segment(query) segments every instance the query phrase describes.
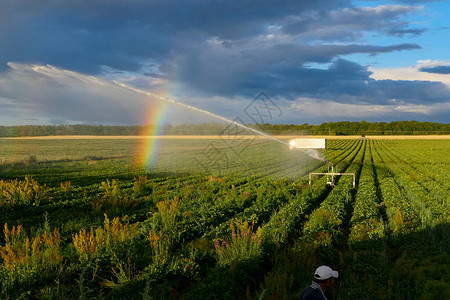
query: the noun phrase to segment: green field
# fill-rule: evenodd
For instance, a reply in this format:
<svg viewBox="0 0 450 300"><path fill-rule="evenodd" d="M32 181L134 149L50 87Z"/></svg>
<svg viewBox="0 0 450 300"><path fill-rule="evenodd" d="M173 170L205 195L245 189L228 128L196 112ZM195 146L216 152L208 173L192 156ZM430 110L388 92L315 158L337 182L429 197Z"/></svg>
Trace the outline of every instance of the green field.
<svg viewBox="0 0 450 300"><path fill-rule="evenodd" d="M0 139L0 224L4 230L0 237L0 299L50 298L55 299L295 299L310 282L315 268L326 263L341 273L328 293L329 299L450 299L450 263L449 250L450 140L329 140L327 149L321 152L327 159L338 165L341 172L356 173L357 188L353 190L351 177L340 177L333 188L326 184L326 177L315 177L308 186L308 172L326 172L327 165L297 150L290 150L284 144L268 140L237 140L231 139L175 139L162 141L159 146L159 155L150 169L135 164L140 141L132 139Z"/></svg>

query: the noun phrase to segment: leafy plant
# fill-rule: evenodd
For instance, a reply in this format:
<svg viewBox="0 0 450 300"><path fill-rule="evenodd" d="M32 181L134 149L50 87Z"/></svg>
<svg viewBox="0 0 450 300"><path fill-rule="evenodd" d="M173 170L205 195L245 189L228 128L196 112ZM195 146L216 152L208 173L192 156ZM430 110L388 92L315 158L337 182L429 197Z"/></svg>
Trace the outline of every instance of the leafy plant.
<svg viewBox="0 0 450 300"><path fill-rule="evenodd" d="M124 243L132 241L136 236L139 223L130 224L126 223L122 224L119 219L119 217L114 218L111 222L105 213L104 227L92 228L88 231L84 228L82 229L72 237L74 245L79 255L81 260L86 260L96 256L98 252L102 250L113 253L116 247L117 247Z"/></svg>
<svg viewBox="0 0 450 300"><path fill-rule="evenodd" d="M16 288L22 285L27 286L34 282L39 281L45 278L50 278L56 276L57 270L62 268L63 258L60 246L61 242L61 238L57 227L51 232L46 231L33 237L28 237L21 225L14 226L10 229L6 222L3 231L5 239L5 244L0 246L0 256L2 260L0 267L0 275L1 289L0 296L17 295Z"/></svg>
<svg viewBox="0 0 450 300"><path fill-rule="evenodd" d="M262 231L261 227L258 227L255 232L253 231L254 223L250 225L247 221L243 221L238 219L233 219L230 223L231 233L232 231L231 237L221 238L223 239L216 238L214 245L217 259L219 264L223 265L227 265L231 263L255 257L261 254L262 249L261 245L262 239Z"/></svg>
<svg viewBox="0 0 450 300"><path fill-rule="evenodd" d="M112 208L116 211L118 210L125 209L135 206L137 202L135 198L129 195L120 188L118 180L113 179L112 181L107 180L101 183L101 188L103 191L103 196L99 199L92 201L92 207L95 211L99 212L103 207Z"/></svg>
<svg viewBox="0 0 450 300"><path fill-rule="evenodd" d="M38 206L42 200L49 200L48 195L48 189L45 185L41 186L30 176L28 174L22 182L17 179L9 181L0 180L0 207L2 206L13 207L17 205L26 205L31 204L35 206Z"/></svg>

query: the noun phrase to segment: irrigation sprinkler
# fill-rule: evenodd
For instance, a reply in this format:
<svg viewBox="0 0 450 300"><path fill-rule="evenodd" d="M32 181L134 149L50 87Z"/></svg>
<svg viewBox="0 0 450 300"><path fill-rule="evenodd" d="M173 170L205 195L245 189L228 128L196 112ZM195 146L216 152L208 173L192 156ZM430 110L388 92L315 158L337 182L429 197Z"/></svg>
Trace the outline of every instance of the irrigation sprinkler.
<svg viewBox="0 0 450 300"><path fill-rule="evenodd" d="M309 185L311 185L312 179L312 175L325 175L327 180L327 184L328 184L333 187L334 187L335 181L335 177L338 176L353 176L353 188L357 187L356 186L356 177L355 173L342 173L338 172L338 165L334 166L334 164L330 162L328 162L328 172L324 173L316 172L310 172L309 175ZM331 167L331 171L330 173L330 169Z"/></svg>
<svg viewBox="0 0 450 300"><path fill-rule="evenodd" d="M289 142L291 149L301 149L306 151L311 150L326 149L327 143L326 139L316 139L300 138L296 138ZM328 184L334 188L336 176L353 176L353 188L357 187L356 186L356 177L355 173L340 173L338 170L338 166L324 159L321 159L328 164L328 172L324 173L316 172L309 172L309 185L311 185L312 179L312 175L325 175L327 180L327 184Z"/></svg>

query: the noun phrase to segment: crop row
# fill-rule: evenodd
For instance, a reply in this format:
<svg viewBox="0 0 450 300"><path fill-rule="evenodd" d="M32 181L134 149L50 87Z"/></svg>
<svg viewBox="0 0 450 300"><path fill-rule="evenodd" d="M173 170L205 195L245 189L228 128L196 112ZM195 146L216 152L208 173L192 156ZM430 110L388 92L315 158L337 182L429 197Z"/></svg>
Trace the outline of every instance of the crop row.
<svg viewBox="0 0 450 300"><path fill-rule="evenodd" d="M295 197L289 204L278 210L264 227L264 235L270 237L276 243L282 243L287 242L288 238L295 239L302 235L302 229L299 225L305 221L307 215L325 198L330 190L325 184L325 177L322 178L313 182L312 186L298 197ZM349 149L346 148L333 157L335 163L341 162L339 163L344 169L349 164L344 161L360 146L357 142L354 142ZM322 168L316 171L323 172L326 170Z"/></svg>
<svg viewBox="0 0 450 300"><path fill-rule="evenodd" d="M438 200L431 194L415 179L410 176L410 174L405 171L406 164L401 163L394 159L385 146L379 147L379 149L384 161L388 163L388 167L391 171L397 182L402 185L406 192L410 201L417 207L416 211L419 211L422 219L422 224L426 227L432 226L433 223L448 222L450 217L450 211L442 202Z"/></svg>
<svg viewBox="0 0 450 300"><path fill-rule="evenodd" d="M389 229L392 233L396 234L416 228L422 223L419 216L412 206L406 195L406 191L400 186L399 186L391 172L387 167L381 157L376 148L373 149L372 155L375 168L377 175L380 190L382 197L382 203L386 208L386 214L388 219Z"/></svg>
<svg viewBox="0 0 450 300"><path fill-rule="evenodd" d="M441 176L439 175L447 173L441 173L432 169L431 170L424 167L419 163L414 163L414 165L408 162L418 162L423 154L406 149L399 151L395 151L389 148L385 148L387 152L391 155L392 159L397 161L401 164L403 169L412 179L420 184L432 197L436 198L439 202L448 207L449 203L449 188L447 187L448 183L446 179L448 179L446 175ZM436 177L441 177L441 180L437 180Z"/></svg>
<svg viewBox="0 0 450 300"><path fill-rule="evenodd" d="M367 146L365 150L363 165L359 179L358 188L353 207L353 212L350 224L351 224L349 244L361 243L363 241L369 242L382 238L384 234L384 226L379 204L380 204L377 193L377 187L375 181L375 176L372 163L372 152L371 150L372 142L367 140Z"/></svg>
<svg viewBox="0 0 450 300"><path fill-rule="evenodd" d="M326 199L321 203L319 208L312 212L304 226L304 234L303 238L307 241L319 245L331 246L337 244L342 236L342 232L344 220L351 208L353 200L352 185L352 178L348 177L342 177L337 183ZM340 165L342 171L359 173L364 155L366 143L362 142L356 151L354 151L346 163Z"/></svg>

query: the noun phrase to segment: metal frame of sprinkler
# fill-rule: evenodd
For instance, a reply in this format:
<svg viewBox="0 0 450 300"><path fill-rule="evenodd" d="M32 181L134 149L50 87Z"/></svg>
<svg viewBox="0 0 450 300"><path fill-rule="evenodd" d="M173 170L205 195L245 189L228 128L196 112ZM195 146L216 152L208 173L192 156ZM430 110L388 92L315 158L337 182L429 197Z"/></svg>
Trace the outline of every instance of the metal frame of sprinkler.
<svg viewBox="0 0 450 300"><path fill-rule="evenodd" d="M327 182L330 186L334 187L335 181L335 177L338 176L353 176L353 188L357 187L356 186L356 177L355 173L339 173L338 170L338 165L334 166L334 164L330 162L328 162L328 172L326 173L309 172L309 185L311 185L312 179L312 175L326 175ZM331 168L331 173L330 170L330 166Z"/></svg>
<svg viewBox="0 0 450 300"><path fill-rule="evenodd" d="M311 150L326 149L327 145L327 140L322 138L313 138L315 139L307 138L297 138L290 141L289 144L292 150L294 148L306 150ZM356 177L355 173L342 173L338 172L338 166L336 166L331 162L325 160L326 163L328 163L328 172L324 173L320 173L312 172L309 173L309 185L311 185L312 179L312 175L325 175L327 180L327 184L334 187L335 183L335 178L338 176L353 176L353 188L356 188Z"/></svg>

